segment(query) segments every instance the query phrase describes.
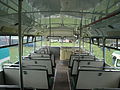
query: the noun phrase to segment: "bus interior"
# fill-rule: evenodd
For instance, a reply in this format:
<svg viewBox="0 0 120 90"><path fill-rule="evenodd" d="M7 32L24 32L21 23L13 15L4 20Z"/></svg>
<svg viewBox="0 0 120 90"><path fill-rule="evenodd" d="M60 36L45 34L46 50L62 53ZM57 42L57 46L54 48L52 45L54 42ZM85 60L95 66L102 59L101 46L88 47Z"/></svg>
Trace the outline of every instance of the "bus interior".
<svg viewBox="0 0 120 90"><path fill-rule="evenodd" d="M120 28L120 0L0 0L0 90L120 90Z"/></svg>

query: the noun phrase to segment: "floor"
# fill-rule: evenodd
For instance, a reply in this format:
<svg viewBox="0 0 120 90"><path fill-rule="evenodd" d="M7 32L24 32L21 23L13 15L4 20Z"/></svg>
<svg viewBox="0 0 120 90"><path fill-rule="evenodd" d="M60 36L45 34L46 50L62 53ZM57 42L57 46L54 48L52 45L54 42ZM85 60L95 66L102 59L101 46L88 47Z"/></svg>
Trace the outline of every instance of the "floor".
<svg viewBox="0 0 120 90"><path fill-rule="evenodd" d="M68 61L62 60L63 61L59 61L61 60L57 61L56 70L55 79L55 83L53 89L54 90L70 90L70 85L68 75Z"/></svg>

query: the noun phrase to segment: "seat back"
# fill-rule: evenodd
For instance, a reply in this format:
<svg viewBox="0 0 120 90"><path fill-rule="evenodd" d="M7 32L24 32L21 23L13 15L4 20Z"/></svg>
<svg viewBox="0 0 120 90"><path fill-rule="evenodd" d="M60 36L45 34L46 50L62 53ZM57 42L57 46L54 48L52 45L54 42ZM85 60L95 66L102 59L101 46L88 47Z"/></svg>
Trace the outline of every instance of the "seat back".
<svg viewBox="0 0 120 90"><path fill-rule="evenodd" d="M83 65L84 67L82 68L86 68L85 66L94 67L101 67L99 68L87 68L88 69L102 70L104 65L104 61L98 61L84 60L73 60L73 63L71 71L71 75L77 75L79 66L81 69Z"/></svg>
<svg viewBox="0 0 120 90"><path fill-rule="evenodd" d="M42 54L49 54L50 52L49 48L44 47L42 48L41 48L35 51L35 53Z"/></svg>
<svg viewBox="0 0 120 90"><path fill-rule="evenodd" d="M104 63L104 61L99 61L101 60L97 61L91 61L87 60L85 61L81 60L80 62L79 60L79 67L84 66L90 66L99 67L103 67Z"/></svg>
<svg viewBox="0 0 120 90"><path fill-rule="evenodd" d="M45 60L40 60L34 59L36 60L30 59L32 60L23 60L22 63L23 66L45 66L46 67L48 71L48 75L54 75L52 64L52 61L47 59ZM38 69L39 69L39 68L38 67Z"/></svg>
<svg viewBox="0 0 120 90"><path fill-rule="evenodd" d="M23 59L37 59L41 60L45 59L46 60L47 59L52 60L52 64L54 68L55 66L55 57L53 53L52 55L46 54L41 54L33 53L29 55L30 56Z"/></svg>
<svg viewBox="0 0 120 90"><path fill-rule="evenodd" d="M33 88L44 89L48 89L49 87L48 81L47 70L43 69L24 69L23 72L23 79L24 87ZM8 67L10 68L4 68L5 80L6 84L10 84L19 85L19 68L17 67L18 68L14 68L10 67L12 68Z"/></svg>
<svg viewBox="0 0 120 90"><path fill-rule="evenodd" d="M41 54L33 53L29 55L30 58L35 59L50 59L50 55L48 54Z"/></svg>
<svg viewBox="0 0 120 90"><path fill-rule="evenodd" d="M80 69L79 71L77 80L75 89L86 89L101 88L118 88L119 84L120 75L120 71L110 71L96 70L82 70Z"/></svg>
<svg viewBox="0 0 120 90"><path fill-rule="evenodd" d="M74 60L95 60L95 56L89 55L90 54L86 54L84 55L71 55L69 63L69 67L72 67L73 61Z"/></svg>

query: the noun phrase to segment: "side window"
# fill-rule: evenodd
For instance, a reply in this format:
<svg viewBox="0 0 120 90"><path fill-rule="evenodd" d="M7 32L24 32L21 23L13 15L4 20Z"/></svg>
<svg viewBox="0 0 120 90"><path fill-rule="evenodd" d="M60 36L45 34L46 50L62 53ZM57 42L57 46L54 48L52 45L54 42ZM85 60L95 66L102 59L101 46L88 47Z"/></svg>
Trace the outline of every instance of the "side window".
<svg viewBox="0 0 120 90"><path fill-rule="evenodd" d="M11 39L11 44L18 44L18 36L12 36Z"/></svg>
<svg viewBox="0 0 120 90"><path fill-rule="evenodd" d="M0 36L0 46L4 46L9 45L9 37L7 36Z"/></svg>

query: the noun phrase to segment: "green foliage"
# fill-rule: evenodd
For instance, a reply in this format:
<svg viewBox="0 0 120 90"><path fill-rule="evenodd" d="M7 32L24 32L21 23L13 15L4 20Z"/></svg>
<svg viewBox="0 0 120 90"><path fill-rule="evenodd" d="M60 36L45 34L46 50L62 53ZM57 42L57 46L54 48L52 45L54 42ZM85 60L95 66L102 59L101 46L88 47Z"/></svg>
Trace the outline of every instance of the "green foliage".
<svg viewBox="0 0 120 90"><path fill-rule="evenodd" d="M100 59L103 59L103 52L102 49L103 51L102 47L99 47L95 45L92 45L93 49L93 54ZM106 48L106 63L109 65L113 66L112 61L112 53L117 50L111 49ZM85 49L89 51L89 46L90 48L89 44L90 43L85 43Z"/></svg>

